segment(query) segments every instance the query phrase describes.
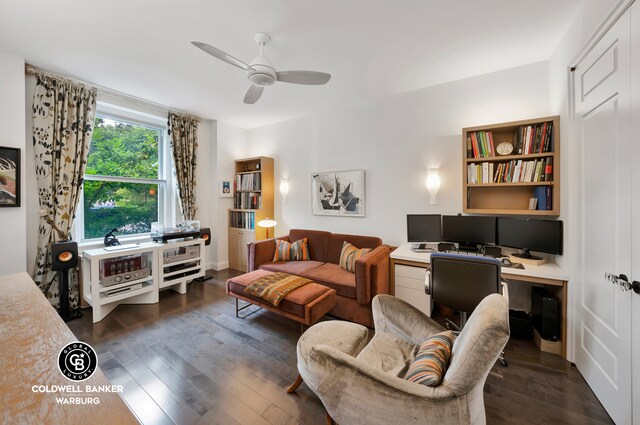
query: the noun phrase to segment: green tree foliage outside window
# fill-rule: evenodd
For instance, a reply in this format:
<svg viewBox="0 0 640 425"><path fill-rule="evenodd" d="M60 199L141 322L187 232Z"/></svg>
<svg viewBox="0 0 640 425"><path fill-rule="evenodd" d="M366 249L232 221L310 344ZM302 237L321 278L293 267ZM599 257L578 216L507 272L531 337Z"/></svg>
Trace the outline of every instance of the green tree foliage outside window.
<svg viewBox="0 0 640 425"><path fill-rule="evenodd" d="M98 116L95 122L91 145L87 161L86 176L111 176L129 178L159 179L159 142L162 135L161 130L113 120ZM140 182L118 182L99 180L86 179L84 183L84 215L85 239L98 238L102 237L113 228L120 228L120 234L131 234L149 232L151 222L158 220L158 185Z"/></svg>

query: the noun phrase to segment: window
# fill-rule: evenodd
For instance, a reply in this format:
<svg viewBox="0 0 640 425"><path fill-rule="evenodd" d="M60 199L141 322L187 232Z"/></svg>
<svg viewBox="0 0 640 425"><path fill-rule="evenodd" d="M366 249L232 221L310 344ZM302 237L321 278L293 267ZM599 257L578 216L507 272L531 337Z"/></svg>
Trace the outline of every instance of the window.
<svg viewBox="0 0 640 425"><path fill-rule="evenodd" d="M131 235L149 233L152 222L173 218L170 210L175 209L175 202L166 202L175 199L175 193L167 182L170 177L170 168L165 140L166 130L166 123L164 119L128 112L113 110L107 106L99 104L87 161L81 206L76 223L77 239L84 240L103 238L111 229L118 228L117 235Z"/></svg>

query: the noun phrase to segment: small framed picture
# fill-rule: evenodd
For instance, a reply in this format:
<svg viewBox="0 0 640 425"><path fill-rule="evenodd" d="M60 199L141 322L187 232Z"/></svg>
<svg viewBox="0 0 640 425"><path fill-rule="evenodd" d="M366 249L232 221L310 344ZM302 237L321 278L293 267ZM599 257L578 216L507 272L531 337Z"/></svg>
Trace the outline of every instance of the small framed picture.
<svg viewBox="0 0 640 425"><path fill-rule="evenodd" d="M230 179L224 179L220 182L220 186L219 190L220 190L219 196L222 197L233 197L233 192L232 183Z"/></svg>
<svg viewBox="0 0 640 425"><path fill-rule="evenodd" d="M20 207L20 148L0 147L0 207Z"/></svg>

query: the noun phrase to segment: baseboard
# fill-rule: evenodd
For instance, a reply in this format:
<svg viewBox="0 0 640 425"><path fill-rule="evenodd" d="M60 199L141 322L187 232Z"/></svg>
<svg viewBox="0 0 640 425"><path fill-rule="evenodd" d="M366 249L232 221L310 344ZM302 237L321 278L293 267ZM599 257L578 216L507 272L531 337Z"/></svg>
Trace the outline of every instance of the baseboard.
<svg viewBox="0 0 640 425"><path fill-rule="evenodd" d="M224 262L212 263L213 267L214 270L218 271L223 270L229 268L229 262L227 261L222 261Z"/></svg>

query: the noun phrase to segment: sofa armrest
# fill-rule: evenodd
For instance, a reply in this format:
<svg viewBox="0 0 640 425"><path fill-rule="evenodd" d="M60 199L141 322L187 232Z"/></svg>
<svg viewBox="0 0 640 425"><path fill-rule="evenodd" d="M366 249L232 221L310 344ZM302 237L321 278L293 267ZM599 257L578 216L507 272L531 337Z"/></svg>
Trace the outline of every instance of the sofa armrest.
<svg viewBox="0 0 640 425"><path fill-rule="evenodd" d="M356 279L356 299L359 304L364 305L369 304L375 295L380 294L389 294L389 258L391 250L388 245L381 245L376 248L363 257L356 261L355 271Z"/></svg>
<svg viewBox="0 0 640 425"><path fill-rule="evenodd" d="M248 244L248 271L250 272L258 269L260 265L272 261L274 257L276 245L275 239L268 239L256 242L252 242Z"/></svg>

